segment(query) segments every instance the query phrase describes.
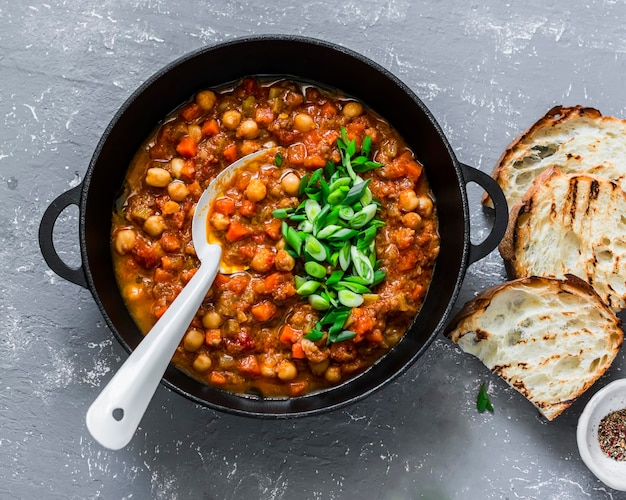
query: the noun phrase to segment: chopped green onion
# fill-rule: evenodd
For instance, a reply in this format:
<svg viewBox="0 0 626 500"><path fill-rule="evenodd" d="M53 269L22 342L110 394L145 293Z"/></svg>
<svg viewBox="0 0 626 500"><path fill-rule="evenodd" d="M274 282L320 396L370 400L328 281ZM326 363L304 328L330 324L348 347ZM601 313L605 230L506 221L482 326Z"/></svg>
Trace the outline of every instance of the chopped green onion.
<svg viewBox="0 0 626 500"><path fill-rule="evenodd" d="M272 215L274 218L281 219L287 218L293 213L293 209L292 209L280 208L282 209L277 209L273 210Z"/></svg>
<svg viewBox="0 0 626 500"><path fill-rule="evenodd" d="M314 261L310 261L305 263L304 267L306 272L311 276L315 278L322 279L326 276L326 268L320 264Z"/></svg>
<svg viewBox="0 0 626 500"><path fill-rule="evenodd" d="M345 241L350 239L358 234L358 232L352 229L342 228L336 231L335 231L328 236L329 241Z"/></svg>
<svg viewBox="0 0 626 500"><path fill-rule="evenodd" d="M325 227L317 233L316 237L319 239L329 239L330 236L334 233L343 228L340 227L342 226L332 225L332 224Z"/></svg>
<svg viewBox="0 0 626 500"><path fill-rule="evenodd" d="M341 303L347 307L353 308L358 307L363 304L363 298L361 295L357 294L350 290L340 290L338 293L338 298Z"/></svg>
<svg viewBox="0 0 626 500"><path fill-rule="evenodd" d="M366 181L353 185L349 190L342 202L343 205L351 205L355 202L359 200L367 188L371 180L372 179L367 179Z"/></svg>
<svg viewBox="0 0 626 500"><path fill-rule="evenodd" d="M341 270L334 270L329 277L326 282L326 286L331 287L340 281L343 277L345 273Z"/></svg>
<svg viewBox="0 0 626 500"><path fill-rule="evenodd" d="M346 221L349 221L353 218L355 213L351 206L341 206L339 209L338 214L339 218L340 218Z"/></svg>
<svg viewBox="0 0 626 500"><path fill-rule="evenodd" d="M355 214L353 218L350 222L351 227L355 229L361 228L373 219L376 214L378 207L374 204L369 204Z"/></svg>
<svg viewBox="0 0 626 500"><path fill-rule="evenodd" d="M300 295L307 296L313 294L321 285L321 283L317 281L314 281L310 280L312 281L307 281L298 288L297 289L297 293Z"/></svg>
<svg viewBox="0 0 626 500"><path fill-rule="evenodd" d="M279 152L277 152L276 156L275 154L275 159L274 159L276 166L281 167L283 162L283 158L281 153Z"/></svg>
<svg viewBox="0 0 626 500"><path fill-rule="evenodd" d="M345 199L350 190L349 186L341 186L335 190L330 192L327 199L328 203L332 205L337 205L343 202L345 204Z"/></svg>
<svg viewBox="0 0 626 500"><path fill-rule="evenodd" d="M313 309L320 310L325 310L329 309L330 305L330 301L322 296L317 294L310 294L309 297L309 303Z"/></svg>
<svg viewBox="0 0 626 500"><path fill-rule="evenodd" d="M327 254L325 247L313 236L310 235L306 237L304 244L304 250L316 260L320 262L325 261Z"/></svg>
<svg viewBox="0 0 626 500"><path fill-rule="evenodd" d="M351 244L346 241L341 249L339 253L339 263L342 270L347 271L350 265L351 261Z"/></svg>
<svg viewBox="0 0 626 500"><path fill-rule="evenodd" d="M320 330L321 327L318 323L315 328L311 330L308 334L303 337L307 339L314 342L321 340L324 336L324 333Z"/></svg>
<svg viewBox="0 0 626 500"><path fill-rule="evenodd" d="M320 205L317 201L312 199L308 199L305 203L304 207L307 219L312 223L313 223L322 210Z"/></svg>
<svg viewBox="0 0 626 500"><path fill-rule="evenodd" d="M287 224L283 220L282 225L282 234L286 241L291 246L298 256L301 254L302 244L302 239L298 235L297 231L292 227Z"/></svg>
<svg viewBox="0 0 626 500"><path fill-rule="evenodd" d="M356 332L351 331L347 330L345 330L341 332L341 333L334 337L334 342L340 342L349 340L355 337L356 336Z"/></svg>
<svg viewBox="0 0 626 500"><path fill-rule="evenodd" d="M312 223L308 220L302 220L298 226L298 230L303 232L306 233L312 233L314 229L314 227Z"/></svg>
<svg viewBox="0 0 626 500"><path fill-rule="evenodd" d="M352 262L358 275L364 279L368 283L372 283L374 278L374 271L371 263L369 259L364 255L362 251L358 250L354 245L350 248Z"/></svg>

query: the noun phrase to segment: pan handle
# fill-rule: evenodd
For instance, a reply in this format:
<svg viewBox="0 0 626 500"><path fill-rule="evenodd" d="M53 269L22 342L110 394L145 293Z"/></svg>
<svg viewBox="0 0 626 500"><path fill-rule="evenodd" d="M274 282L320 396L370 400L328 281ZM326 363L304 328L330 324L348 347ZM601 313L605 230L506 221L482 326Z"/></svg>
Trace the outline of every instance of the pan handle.
<svg viewBox="0 0 626 500"><path fill-rule="evenodd" d="M493 226L488 236L480 243L476 245L470 243L469 263L471 264L483 258L496 248L504 236L508 223L508 205L504 193L498 184L492 177L477 169L468 165L461 163L466 183L470 182L474 182L483 188L488 194L493 202L494 210L495 213Z"/></svg>
<svg viewBox="0 0 626 500"><path fill-rule="evenodd" d="M60 258L54 246L53 237L53 231L58 218L65 208L71 205L79 205L82 187L82 183L60 195L48 206L44 213L40 223L38 236L40 249L45 261L54 272L61 277L73 283L86 288L88 287L84 272L82 265L77 268L71 268Z"/></svg>

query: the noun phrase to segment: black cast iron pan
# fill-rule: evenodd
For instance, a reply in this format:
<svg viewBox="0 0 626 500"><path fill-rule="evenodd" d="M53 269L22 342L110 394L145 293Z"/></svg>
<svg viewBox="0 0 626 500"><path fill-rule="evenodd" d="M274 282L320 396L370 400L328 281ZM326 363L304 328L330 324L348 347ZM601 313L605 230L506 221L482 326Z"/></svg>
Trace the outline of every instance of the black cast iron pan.
<svg viewBox="0 0 626 500"><path fill-rule="evenodd" d="M439 126L427 108L412 91L387 70L351 50L319 40L293 36L260 36L231 41L196 51L170 64L146 81L122 106L104 133L95 151L82 183L56 198L44 213L39 230L40 248L49 267L62 277L90 290L112 332L129 353L143 338L122 301L113 272L110 244L110 229L113 204L133 155L159 121L201 89L220 86L247 76L275 76L317 82L323 86L337 88L369 105L398 130L425 168L437 205L440 227L441 249L425 303L401 342L366 372L336 387L312 394L288 399L264 399L256 395L236 395L200 383L170 365L162 381L165 385L197 403L232 413L266 417L302 416L335 409L363 398L401 374L422 355L445 325L459 292L467 267L493 250L503 236L508 217L505 196L491 177L458 161ZM77 270L66 266L53 247L52 234L57 217L69 205L79 206L79 236L82 265ZM488 237L478 245L470 242L470 221L466 187L468 182L475 182L484 188L494 201L495 211L493 227Z"/></svg>

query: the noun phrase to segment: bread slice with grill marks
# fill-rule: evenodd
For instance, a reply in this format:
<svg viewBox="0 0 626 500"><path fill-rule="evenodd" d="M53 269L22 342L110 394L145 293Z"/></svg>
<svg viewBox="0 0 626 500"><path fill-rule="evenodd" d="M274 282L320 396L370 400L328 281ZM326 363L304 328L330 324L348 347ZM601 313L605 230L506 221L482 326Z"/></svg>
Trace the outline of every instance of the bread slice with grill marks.
<svg viewBox="0 0 626 500"><path fill-rule="evenodd" d="M566 174L556 168L550 168L541 174L533 183L520 203L511 209L508 228L499 248L510 277L515 278L537 275L562 277L566 274L574 274L592 285L603 300L616 311L626 308L626 194L618 184L605 178L583 173Z"/></svg>
<svg viewBox="0 0 626 500"><path fill-rule="evenodd" d="M618 318L587 283L577 277L569 275L562 279L541 277L522 278L489 288L467 303L446 328L445 334L464 351L477 357L490 369L523 395L549 420L553 420L566 409L596 381L611 365L623 342L623 332Z"/></svg>
<svg viewBox="0 0 626 500"><path fill-rule="evenodd" d="M504 152L494 168L492 175L504 191L509 207L519 202L535 178L549 167L556 166L566 173L582 171L603 176L619 183L626 189L626 121L603 115L597 109L579 106L568 107L556 106L512 142ZM491 206L490 198L486 197L482 200L486 205Z"/></svg>

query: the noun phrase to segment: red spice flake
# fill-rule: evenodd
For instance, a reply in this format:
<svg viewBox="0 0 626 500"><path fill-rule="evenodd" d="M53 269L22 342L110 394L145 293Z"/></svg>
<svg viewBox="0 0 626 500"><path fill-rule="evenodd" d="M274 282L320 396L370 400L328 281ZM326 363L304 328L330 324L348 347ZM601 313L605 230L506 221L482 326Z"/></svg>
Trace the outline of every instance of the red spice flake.
<svg viewBox="0 0 626 500"><path fill-rule="evenodd" d="M626 461L626 408L612 412L601 420L598 430L598 439L602 452L610 458L619 461Z"/></svg>

